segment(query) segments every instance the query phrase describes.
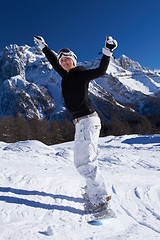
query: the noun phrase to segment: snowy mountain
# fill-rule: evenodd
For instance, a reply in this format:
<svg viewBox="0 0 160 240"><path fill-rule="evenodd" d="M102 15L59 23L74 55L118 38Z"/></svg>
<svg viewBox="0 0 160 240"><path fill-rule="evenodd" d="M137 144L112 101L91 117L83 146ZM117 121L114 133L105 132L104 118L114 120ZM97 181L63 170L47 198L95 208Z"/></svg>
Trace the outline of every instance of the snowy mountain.
<svg viewBox="0 0 160 240"><path fill-rule="evenodd" d="M14 116L19 112L24 114L28 118L32 118L36 115L39 119L46 118L64 118L68 117L64 104L61 92L61 79L48 62L45 57L37 47L23 46L18 46L15 44L7 47L0 53L0 118L4 115L10 115ZM137 115L156 114L160 115L160 70L152 70L143 67L138 63L130 59L123 54L119 59L112 58L109 67L105 76L90 83L90 95L103 120L109 120L114 117L121 118L139 116ZM79 63L79 65L84 65L87 69L96 67L99 65L100 59L95 59L91 61L83 63Z"/></svg>
<svg viewBox="0 0 160 240"><path fill-rule="evenodd" d="M0 142L0 240L42 240L46 239L63 240L123 240L125 239L130 240L155 240L160 239L160 166L159 162L160 150L160 135L125 135L117 137L110 136L99 139L99 145L100 153L98 159L98 165L106 183L108 191L112 196L110 206L114 211L117 217L106 221L103 226L92 226L87 223L87 216L84 211L84 201L83 196L85 183L83 179L77 172L74 166L73 159L73 142L69 142L57 145L48 146L38 141L29 141L13 143L8 143Z"/></svg>

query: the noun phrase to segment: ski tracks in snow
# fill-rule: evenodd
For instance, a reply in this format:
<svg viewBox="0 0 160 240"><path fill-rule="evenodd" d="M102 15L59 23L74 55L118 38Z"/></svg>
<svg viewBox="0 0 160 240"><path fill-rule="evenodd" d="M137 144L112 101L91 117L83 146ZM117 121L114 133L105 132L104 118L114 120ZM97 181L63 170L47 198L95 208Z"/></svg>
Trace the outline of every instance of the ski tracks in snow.
<svg viewBox="0 0 160 240"><path fill-rule="evenodd" d="M120 219L120 215L132 222L131 227L134 223L138 233L140 228L144 228L143 237L140 235L134 239L145 239L144 236L146 233L146 239L157 239L160 234L160 181L159 183L160 175L160 167L159 163L160 151L160 140L159 136L141 136L137 136L130 138L127 136L124 136L111 139L105 142L106 157L100 159L100 161L106 162L106 165L100 163L101 170L107 174L107 168L109 168L108 177L105 178L107 184L110 189L112 196L113 196L112 207L116 209L119 204L117 211ZM118 144L120 140L121 144ZM126 234L127 229L125 229Z"/></svg>
<svg viewBox="0 0 160 240"><path fill-rule="evenodd" d="M65 240L122 240L126 239L133 240L141 240L145 239L150 240L158 239L160 236L160 169L159 161L160 151L160 135L149 136L128 135L117 137L111 136L99 139L99 151L98 163L107 186L108 192L112 195L111 208L115 211L117 218L106 221L105 225L97 227L87 225L84 213L84 203L83 196L85 183L81 176L77 173L73 163L73 142L51 146L47 146L37 141L27 141L10 144L0 143L0 240L17 240L21 239L26 240L46 239Z"/></svg>

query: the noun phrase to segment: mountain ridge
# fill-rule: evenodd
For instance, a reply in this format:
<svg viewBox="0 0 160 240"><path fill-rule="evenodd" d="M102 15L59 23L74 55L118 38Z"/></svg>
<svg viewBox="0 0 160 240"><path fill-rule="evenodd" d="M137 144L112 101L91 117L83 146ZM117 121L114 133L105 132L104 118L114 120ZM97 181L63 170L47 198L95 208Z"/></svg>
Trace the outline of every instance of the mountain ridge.
<svg viewBox="0 0 160 240"><path fill-rule="evenodd" d="M21 46L14 44L9 46L6 46L0 54L0 83L1 87L0 94L0 118L5 115L9 115L16 116L17 113L22 113L26 118L51 119L59 119L70 118L65 107L61 92L61 78L54 70L41 51L36 47L31 47L27 45ZM143 67L137 62L130 59L123 54L119 59L115 59L112 57L108 68L106 74L102 77L92 81L89 86L89 90L90 96L103 120L106 121L116 117L120 119L125 118L135 117L148 114L152 115L156 114L160 115L160 70L152 70ZM88 62L78 63L78 65L83 65L86 69L98 67L101 58L97 58Z"/></svg>

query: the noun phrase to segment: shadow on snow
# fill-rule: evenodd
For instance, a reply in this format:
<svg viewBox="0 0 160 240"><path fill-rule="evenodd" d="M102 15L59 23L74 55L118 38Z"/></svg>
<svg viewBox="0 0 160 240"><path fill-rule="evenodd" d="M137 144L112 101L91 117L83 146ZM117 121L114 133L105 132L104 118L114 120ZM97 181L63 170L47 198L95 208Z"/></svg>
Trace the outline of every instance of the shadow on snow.
<svg viewBox="0 0 160 240"><path fill-rule="evenodd" d="M81 215L85 214L85 211L80 209L77 209L73 207L67 206L62 206L50 204L47 204L34 201L16 197L10 196L0 196L0 201L3 201L8 203L21 204L31 207L38 208L40 208L48 210L53 210L66 211L71 212L75 214L79 214ZM31 191L19 189L16 189L8 187L0 187L0 192L9 192L20 195L33 195L44 196L48 196L53 198L56 199L56 198L63 199L70 201L84 203L84 200L81 198L70 197L65 195L56 195L48 193L37 191Z"/></svg>
<svg viewBox="0 0 160 240"><path fill-rule="evenodd" d="M157 144L155 143L159 144L156 146L159 146L160 144L160 137L159 135L155 136L157 135L152 135L148 136L137 136L137 137L124 140L122 143L131 144Z"/></svg>

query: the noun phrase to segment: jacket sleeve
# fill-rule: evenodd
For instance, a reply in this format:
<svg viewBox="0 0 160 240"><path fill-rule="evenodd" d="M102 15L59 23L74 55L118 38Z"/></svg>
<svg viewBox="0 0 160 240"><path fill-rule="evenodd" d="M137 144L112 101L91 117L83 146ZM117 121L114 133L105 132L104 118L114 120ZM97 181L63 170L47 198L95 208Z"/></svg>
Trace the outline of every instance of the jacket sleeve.
<svg viewBox="0 0 160 240"><path fill-rule="evenodd" d="M62 68L57 59L57 56L46 46L46 47L42 49L44 50L42 50L48 60L53 67L56 72L58 72L61 77L63 77L66 73L66 71Z"/></svg>
<svg viewBox="0 0 160 240"><path fill-rule="evenodd" d="M110 61L110 57L109 57L105 55L103 55L99 66L98 68L86 70L81 73L82 74L81 76L84 81L88 81L89 82L94 79L98 78L104 75L105 75L107 69Z"/></svg>

